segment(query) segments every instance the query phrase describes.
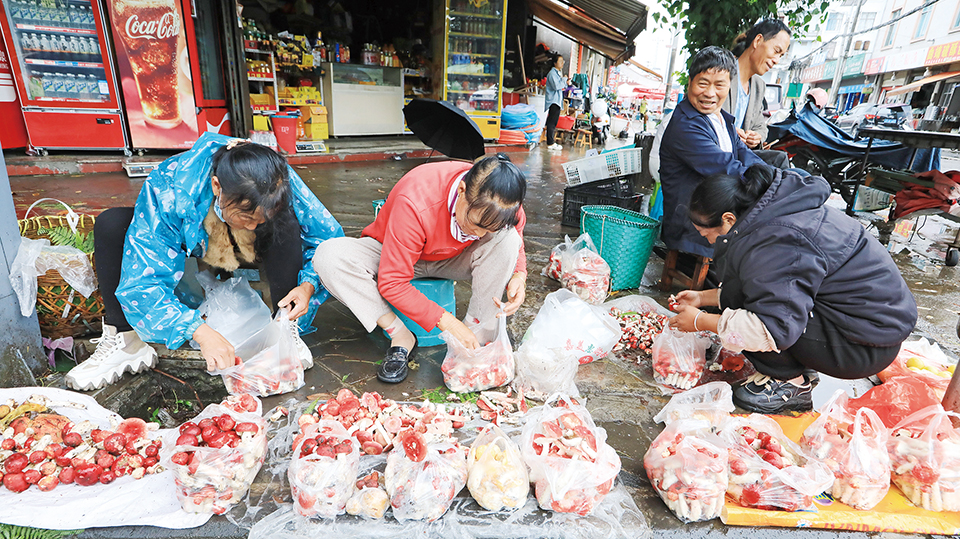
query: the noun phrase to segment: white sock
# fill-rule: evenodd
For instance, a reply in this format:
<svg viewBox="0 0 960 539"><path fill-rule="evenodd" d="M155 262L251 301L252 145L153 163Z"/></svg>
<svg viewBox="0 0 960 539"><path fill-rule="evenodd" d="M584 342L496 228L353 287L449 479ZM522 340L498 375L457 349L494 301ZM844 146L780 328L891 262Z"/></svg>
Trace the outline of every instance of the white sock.
<svg viewBox="0 0 960 539"><path fill-rule="evenodd" d="M416 341L413 334L404 324L399 317L395 317L394 321L388 326L384 328L391 340L391 346L401 346L405 348L409 351L414 345Z"/></svg>

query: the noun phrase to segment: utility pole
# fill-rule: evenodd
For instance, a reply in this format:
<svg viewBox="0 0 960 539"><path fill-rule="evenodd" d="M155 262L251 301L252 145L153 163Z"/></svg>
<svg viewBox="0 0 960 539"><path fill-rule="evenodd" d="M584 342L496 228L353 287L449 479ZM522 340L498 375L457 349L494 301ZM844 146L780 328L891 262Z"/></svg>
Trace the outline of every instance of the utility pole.
<svg viewBox="0 0 960 539"><path fill-rule="evenodd" d="M849 48L853 40L853 36L862 6L865 0L860 0L856 7L853 18L849 25L846 38L838 56L836 70L833 81L828 94L828 103L838 108L839 96L839 87L843 75L846 59L849 53Z"/></svg>
<svg viewBox="0 0 960 539"><path fill-rule="evenodd" d="M666 86L664 98L662 105L661 110L665 111L671 95L673 83L673 75L678 42L678 38L680 30L677 26L677 20L675 19L673 28L674 32L672 38L670 49L670 54L666 76Z"/></svg>

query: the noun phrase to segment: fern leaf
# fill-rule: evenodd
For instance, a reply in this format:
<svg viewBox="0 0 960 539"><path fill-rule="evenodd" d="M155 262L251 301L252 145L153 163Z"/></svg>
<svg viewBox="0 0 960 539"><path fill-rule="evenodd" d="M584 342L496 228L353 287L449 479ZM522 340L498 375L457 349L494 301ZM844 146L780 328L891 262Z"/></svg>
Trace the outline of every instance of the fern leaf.
<svg viewBox="0 0 960 539"><path fill-rule="evenodd" d="M0 539L61 539L65 537L82 533L83 530L51 530L27 527L4 524L0 524Z"/></svg>
<svg viewBox="0 0 960 539"><path fill-rule="evenodd" d="M50 240L52 245L70 246L76 248L85 253L89 253L93 252L93 232L86 233L80 232L75 233L68 227L61 226L50 228L39 228L38 234L47 236Z"/></svg>

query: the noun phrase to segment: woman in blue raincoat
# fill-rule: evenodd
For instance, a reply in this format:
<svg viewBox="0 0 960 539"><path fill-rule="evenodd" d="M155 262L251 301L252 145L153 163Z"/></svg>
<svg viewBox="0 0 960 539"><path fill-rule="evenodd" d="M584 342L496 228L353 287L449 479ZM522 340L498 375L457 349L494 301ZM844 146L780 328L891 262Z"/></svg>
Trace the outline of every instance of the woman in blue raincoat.
<svg viewBox="0 0 960 539"><path fill-rule="evenodd" d="M156 353L146 342L161 343L174 350L191 338L198 343L209 371L234 366L234 346L204 322L199 312L182 303L173 291L183 276L186 256L196 257L213 267L233 272L243 263L260 263L269 282L275 309L287 307L293 320L311 311L330 295L320 284L312 263L315 248L326 239L344 235L341 226L280 155L264 146L205 132L190 150L165 160L151 173L142 188L134 208L114 208L101 213L95 225L95 257L96 271L105 308L103 332L94 354L67 374L66 385L79 390L92 390L114 382L126 371L138 372L156 364ZM312 366L312 355L297 333L298 352L305 366Z"/></svg>

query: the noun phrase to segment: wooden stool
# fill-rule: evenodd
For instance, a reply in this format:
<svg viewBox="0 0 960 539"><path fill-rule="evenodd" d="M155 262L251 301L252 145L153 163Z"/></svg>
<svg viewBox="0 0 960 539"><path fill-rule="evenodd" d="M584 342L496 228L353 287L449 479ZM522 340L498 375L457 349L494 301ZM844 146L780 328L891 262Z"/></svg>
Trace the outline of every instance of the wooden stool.
<svg viewBox="0 0 960 539"><path fill-rule="evenodd" d="M678 250L668 250L665 258L663 271L659 288L663 291L671 291L674 279L686 289L702 291L711 259L698 255L692 277L684 274L676 268L677 261L680 253Z"/></svg>
<svg viewBox="0 0 960 539"><path fill-rule="evenodd" d="M571 130L563 129L555 129L555 141L562 144L562 143L570 141L572 138L573 133Z"/></svg>
<svg viewBox="0 0 960 539"><path fill-rule="evenodd" d="M541 136L538 143L543 144L546 142L546 128L543 128L541 131Z"/></svg>
<svg viewBox="0 0 960 539"><path fill-rule="evenodd" d="M575 144L578 147L588 147L592 148L592 135L590 130L584 129L577 129Z"/></svg>

